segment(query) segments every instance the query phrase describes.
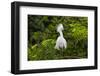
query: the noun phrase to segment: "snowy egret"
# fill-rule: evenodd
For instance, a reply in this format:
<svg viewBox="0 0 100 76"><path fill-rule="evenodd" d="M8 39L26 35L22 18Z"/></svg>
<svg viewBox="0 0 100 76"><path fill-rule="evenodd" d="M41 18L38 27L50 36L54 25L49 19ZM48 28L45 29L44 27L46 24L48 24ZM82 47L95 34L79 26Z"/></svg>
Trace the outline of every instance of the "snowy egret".
<svg viewBox="0 0 100 76"><path fill-rule="evenodd" d="M60 34L60 35L57 39L55 47L55 49L59 49L58 50L65 48L66 50L67 46L67 43L63 36L63 34L62 30L64 30L63 25L61 24L59 24L57 28L57 32L61 33Z"/></svg>

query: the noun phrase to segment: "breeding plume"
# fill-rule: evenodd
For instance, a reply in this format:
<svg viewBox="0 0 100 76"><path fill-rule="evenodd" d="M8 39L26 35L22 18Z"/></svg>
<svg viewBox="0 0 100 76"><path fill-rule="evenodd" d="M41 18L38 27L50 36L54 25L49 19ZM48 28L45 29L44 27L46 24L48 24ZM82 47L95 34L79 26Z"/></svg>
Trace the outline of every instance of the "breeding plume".
<svg viewBox="0 0 100 76"><path fill-rule="evenodd" d="M56 49L60 50L61 49L65 48L66 50L67 46L67 43L63 36L63 32L62 32L64 29L62 24L59 24L57 28L57 32L59 32L60 36L57 38L55 48Z"/></svg>

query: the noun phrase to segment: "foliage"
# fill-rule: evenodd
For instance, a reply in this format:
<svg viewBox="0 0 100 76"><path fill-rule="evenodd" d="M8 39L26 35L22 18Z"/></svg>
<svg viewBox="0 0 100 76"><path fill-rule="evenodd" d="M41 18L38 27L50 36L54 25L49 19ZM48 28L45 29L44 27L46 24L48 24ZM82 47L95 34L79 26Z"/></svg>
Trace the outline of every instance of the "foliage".
<svg viewBox="0 0 100 76"><path fill-rule="evenodd" d="M88 18L86 17L81 17L65 16L50 16L34 15L28 15L28 60L43 60L64 59L72 59L87 58L87 54L88 54L87 50L88 46L87 43L88 39L87 41L88 33ZM63 33L64 35L65 40L66 38L67 44L67 49L59 50L54 49L56 42L56 40L59 35L59 33L57 33L56 28L59 23L62 23L64 27Z"/></svg>

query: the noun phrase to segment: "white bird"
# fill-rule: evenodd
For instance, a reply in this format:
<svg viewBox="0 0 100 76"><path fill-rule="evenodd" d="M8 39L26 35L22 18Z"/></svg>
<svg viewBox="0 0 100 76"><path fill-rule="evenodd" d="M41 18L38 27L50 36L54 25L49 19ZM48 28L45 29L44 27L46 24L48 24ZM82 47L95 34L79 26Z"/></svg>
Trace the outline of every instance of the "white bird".
<svg viewBox="0 0 100 76"><path fill-rule="evenodd" d="M62 30L64 30L63 25L61 24L59 24L57 28L57 32L61 33L60 34L60 35L57 39L56 43L55 48L56 49L60 50L61 47L61 49L65 48L66 50L67 46L67 43L63 36Z"/></svg>

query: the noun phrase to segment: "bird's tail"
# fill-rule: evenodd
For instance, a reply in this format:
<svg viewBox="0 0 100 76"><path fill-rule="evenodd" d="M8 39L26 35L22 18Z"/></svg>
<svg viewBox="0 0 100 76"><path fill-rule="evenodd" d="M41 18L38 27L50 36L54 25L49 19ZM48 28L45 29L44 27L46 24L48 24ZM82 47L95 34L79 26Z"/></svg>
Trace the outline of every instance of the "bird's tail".
<svg viewBox="0 0 100 76"><path fill-rule="evenodd" d="M57 32L62 32L60 31L64 30L62 23L61 25L60 23L57 27Z"/></svg>

